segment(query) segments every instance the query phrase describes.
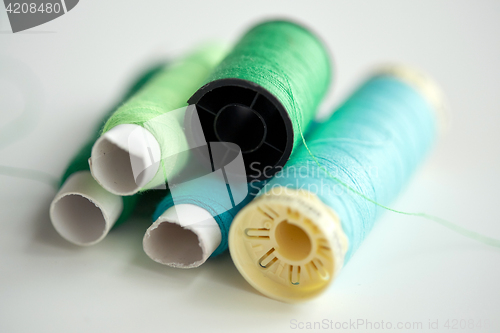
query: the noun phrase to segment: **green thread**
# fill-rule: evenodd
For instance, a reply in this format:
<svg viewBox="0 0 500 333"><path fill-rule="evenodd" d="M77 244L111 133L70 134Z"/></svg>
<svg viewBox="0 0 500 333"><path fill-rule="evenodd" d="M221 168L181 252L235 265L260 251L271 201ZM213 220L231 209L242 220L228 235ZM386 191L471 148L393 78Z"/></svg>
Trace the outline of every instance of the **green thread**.
<svg viewBox="0 0 500 333"><path fill-rule="evenodd" d="M38 79L34 73L23 63L13 59L2 56L0 59L0 73L2 78L15 83L17 87L23 96L24 108L23 112L11 122L3 126L0 130L0 150L9 145L26 136L35 128L40 116L40 111L43 107L42 88Z"/></svg>
<svg viewBox="0 0 500 333"><path fill-rule="evenodd" d="M310 32L290 22L279 22L268 22L258 26L248 32L235 49L209 78L209 82L217 79L235 77L251 81L259 84L276 96L289 112L294 131L294 148L300 140L310 156L321 169L332 179L348 190L375 205L389 211L399 214L424 218L439 224L464 236L494 247L500 247L500 240L485 236L433 215L422 213L400 211L381 204L365 195L331 174L318 160L310 150L304 137L303 130L314 117L314 112L327 89L330 79L330 69L328 57L320 43L310 38ZM173 85L182 90L192 88L192 82L196 82L207 73L222 54L220 49L214 48L212 52L196 53L173 66L164 75L160 75L143 90L133 96L144 85L159 71L158 67L148 72L135 83L126 95L124 100L132 98L115 112L113 107L112 115L102 130L103 133L120 124L136 124L142 126L147 122L164 113L166 109L171 110L186 106L185 102L191 93L184 95L173 92L169 94L161 94L164 86ZM54 187L61 186L68 177L75 172L89 169L88 162L92 146L101 131L97 131L88 143L84 145L70 163L60 182L53 176L38 170L0 165L0 173L4 175L37 181ZM305 51L302 63L312 65L305 71L298 71L291 59L281 59L279 48L293 46L299 56ZM9 138L1 141L3 146L22 135L27 135L27 130L33 128L33 124L24 122L25 114L4 128L21 128L14 137L2 129L3 137ZM166 148L162 143L175 141L175 136L165 136L172 133L160 130L166 123L148 128L162 145L162 154ZM300 41L293 45L286 45L290 40L277 38L278 34L273 33L274 28L285 32L295 30ZM124 197L124 210L122 217L130 214L137 200L137 196ZM202 61L186 72L182 70L186 63ZM255 43L262 44L264 48L254 48ZM268 33L268 38L262 40L262 33ZM318 59L321 66L313 66L319 63L310 59ZM270 63L268 59L280 59ZM310 74L314 79L306 79ZM307 82L312 84L298 84Z"/></svg>
<svg viewBox="0 0 500 333"><path fill-rule="evenodd" d="M424 213L407 212L394 209L385 205L381 204L357 190L353 188L341 180L330 173L325 166L320 163L308 146L299 123L299 131L302 142L309 155L314 161L320 169L321 169L327 174L329 178L335 181L348 190L375 205L381 208L398 214L423 218L437 223L464 236L477 241L491 246L500 248L500 239L488 237L476 232L460 226L455 223L451 222L439 217L430 214Z"/></svg>
<svg viewBox="0 0 500 333"><path fill-rule="evenodd" d="M152 188L165 183L166 177L160 169L165 169L167 175L177 174L187 164L187 154L174 155L170 152L187 151L189 147L185 136L180 113L171 113L175 116L168 116L170 111L186 107L188 98L198 89L209 74L222 58L225 53L225 48L218 44L210 44L185 57L174 63L149 82L115 112L106 123L102 131L104 133L121 124L135 124L148 130L156 139L160 145L161 157L161 166L153 179L144 188ZM169 164L164 163L164 157L172 155L176 157L169 157Z"/></svg>
<svg viewBox="0 0 500 333"><path fill-rule="evenodd" d="M62 186L69 176L78 171L90 171L88 160L91 155L92 148L96 140L99 138L102 127L109 117L113 115L117 109L128 99L136 93L150 80L161 72L165 68L165 64L159 64L147 69L142 75L135 80L127 90L123 98L108 111L99 123L92 133L91 137L88 140L80 149L70 162L61 179L60 186Z"/></svg>
<svg viewBox="0 0 500 333"><path fill-rule="evenodd" d="M16 83L24 98L24 109L20 116L4 126L0 129L0 150L29 134L35 127L40 116L40 110L42 109L41 86L33 72L29 68L19 61L3 57L0 60L0 71L2 78L6 78L10 81ZM47 184L57 189L57 181L55 177L42 171L32 169L0 165L0 175L8 176L36 181Z"/></svg>
<svg viewBox="0 0 500 333"><path fill-rule="evenodd" d="M283 21L270 21L257 25L250 30L240 39L235 47L210 76L207 82L225 79L235 78L249 81L259 85L267 90L276 97L287 111L292 122L294 139L294 148L300 141L300 128L305 127L313 120L318 106L328 89L331 79L331 67L328 53L321 41L309 31L301 26L291 22Z"/></svg>
<svg viewBox="0 0 500 333"><path fill-rule="evenodd" d="M0 174L13 177L24 179L31 180L47 184L57 189L59 184L59 180L54 176L45 172L37 170L24 168L7 166L3 165L0 165Z"/></svg>
<svg viewBox="0 0 500 333"><path fill-rule="evenodd" d="M313 154L307 145L306 141L301 133L304 146L317 165L324 171L325 171L330 178L335 181L348 190L357 195L381 208L398 214L419 217L435 222L443 226L464 236L475 240L494 247L500 247L500 239L491 238L478 233L436 216L425 213L419 213L400 211L381 204L361 193L330 173L317 159Z"/></svg>
<svg viewBox="0 0 500 333"><path fill-rule="evenodd" d="M90 171L88 160L90 158L92 149L94 143L99 137L103 124L115 111L125 101L136 93L148 82L165 69L165 64L159 64L149 68L137 78L124 95L124 98L106 113L102 120L94 131L90 139L86 142L72 159L62 177L59 186L61 187L68 178L73 174L80 171ZM140 198L137 194L133 196L122 197L123 204L123 208L122 212L114 226L119 225L129 218L137 205Z"/></svg>

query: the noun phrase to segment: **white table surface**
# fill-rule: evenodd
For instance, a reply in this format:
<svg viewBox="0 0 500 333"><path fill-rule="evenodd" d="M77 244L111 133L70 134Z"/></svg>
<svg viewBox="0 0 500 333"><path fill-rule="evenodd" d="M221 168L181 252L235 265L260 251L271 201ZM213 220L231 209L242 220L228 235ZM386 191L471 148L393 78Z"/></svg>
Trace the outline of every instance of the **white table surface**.
<svg viewBox="0 0 500 333"><path fill-rule="evenodd" d="M22 78L26 85L33 83L41 98L37 111L41 112L36 128L18 141L0 151L0 164L38 169L59 177L71 156L85 140L101 114L119 97L129 79L149 60L178 54L207 39L235 40L249 25L265 17L280 16L301 20L319 33L334 53L337 70L325 111L341 101L374 65L394 60L414 64L432 74L443 86L453 113L452 126L394 206L401 210L429 212L493 237L500 238L500 147L500 1L244 1L81 1L74 9L58 19L22 33L11 34L3 7L0 16L0 59ZM386 213L332 286L322 296L306 304L290 305L271 300L255 292L239 274L227 253L197 269L179 270L155 264L142 252L142 237L150 221L137 219L112 232L103 242L91 248L78 248L61 239L49 223L48 205L56 192L45 184L0 175L0 332L142 332L215 331L280 332L299 331L299 325L316 321L351 322L363 321L400 323L423 322L423 329L402 331L428 332L429 322L438 321L439 331L499 332L500 326L500 251L454 233L428 220ZM0 74L0 129L20 115L26 101L15 85ZM454 320L472 320L483 325L472 330L450 329ZM352 326L339 331L366 331ZM26 66L35 79L20 71Z"/></svg>

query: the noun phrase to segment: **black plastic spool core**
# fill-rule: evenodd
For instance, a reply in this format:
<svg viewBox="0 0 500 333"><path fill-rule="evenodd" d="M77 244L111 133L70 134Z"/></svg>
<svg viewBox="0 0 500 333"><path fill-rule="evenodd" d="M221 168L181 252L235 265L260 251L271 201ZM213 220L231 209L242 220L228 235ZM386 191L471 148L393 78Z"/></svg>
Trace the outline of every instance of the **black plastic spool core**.
<svg viewBox="0 0 500 333"><path fill-rule="evenodd" d="M204 139L188 132L189 139L199 146L203 142L231 142L239 146L243 155L248 181L257 180L264 180L270 178L284 166L290 156L293 146L293 130L292 123L287 111L275 96L261 86L249 81L235 78L215 80L200 88L189 100L188 104L195 104L204 134ZM190 128L189 124L197 118L193 118L194 108L188 108L186 115L186 127Z"/></svg>

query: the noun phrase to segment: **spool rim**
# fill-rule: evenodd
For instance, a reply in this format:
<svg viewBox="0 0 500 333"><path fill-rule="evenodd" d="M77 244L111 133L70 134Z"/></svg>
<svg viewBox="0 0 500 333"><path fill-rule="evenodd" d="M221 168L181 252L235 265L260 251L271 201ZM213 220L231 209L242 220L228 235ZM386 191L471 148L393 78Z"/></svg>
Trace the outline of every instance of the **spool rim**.
<svg viewBox="0 0 500 333"><path fill-rule="evenodd" d="M82 246L89 246L97 243L104 239L123 211L123 203L122 198L106 191L93 179L89 171L79 171L72 174L64 183L52 201L49 212L52 225L61 236L68 241L74 244Z"/></svg>
<svg viewBox="0 0 500 333"><path fill-rule="evenodd" d="M439 135L445 133L450 129L451 115L449 104L442 88L435 79L426 72L416 67L404 64L394 63L377 66L372 72L372 76L388 76L396 78L411 86L423 96L432 107L436 114Z"/></svg>
<svg viewBox="0 0 500 333"><path fill-rule="evenodd" d="M334 212L308 191L286 189L277 194L272 190L248 205L237 215L232 224L229 234L229 246L232 259L239 272L253 287L266 296L288 303L295 303L307 300L318 296L329 286L342 266L346 248L345 237L340 227L340 223ZM295 228L299 228L310 244L300 244L300 237L285 235L293 243L298 246L295 253L289 253L290 246L282 247L276 233L284 223L288 223Z"/></svg>
<svg viewBox="0 0 500 333"><path fill-rule="evenodd" d="M197 91L193 95L187 102L191 105L196 105L196 108L190 108L186 111L185 122L189 140L199 141L202 140L191 133L189 124L192 120L193 116L197 109L204 109L198 104L202 99L215 90L219 88L230 87L236 87L251 90L257 95L262 95L278 112L280 117L284 124L284 129L286 132L286 142L283 148L279 149L267 143L265 139L257 148L242 153L256 153L258 149L267 144L276 150L280 155L276 162L269 169L269 165L263 165L259 176L255 177L248 175L248 180L264 180L270 178L283 167L292 153L294 140L293 126L292 121L286 109L280 101L266 89L260 85L247 80L236 78L225 78L212 81L206 84ZM264 122L266 136L273 132L273 124ZM259 113L260 118L262 118L262 114L255 110L253 111ZM265 167L270 170L262 172ZM215 127L215 123L211 127Z"/></svg>

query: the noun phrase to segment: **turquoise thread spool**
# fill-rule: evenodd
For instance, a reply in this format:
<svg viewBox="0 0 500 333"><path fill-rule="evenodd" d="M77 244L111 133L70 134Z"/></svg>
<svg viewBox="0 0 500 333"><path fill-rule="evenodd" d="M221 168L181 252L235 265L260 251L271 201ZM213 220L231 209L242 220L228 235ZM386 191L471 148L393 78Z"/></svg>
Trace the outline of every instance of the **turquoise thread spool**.
<svg viewBox="0 0 500 333"><path fill-rule="evenodd" d="M201 178L182 184L175 188L159 203L153 216L154 223L147 231L144 237L143 246L146 253L153 260L169 266L183 268L192 268L200 266L210 257L215 257L226 251L228 247L228 235L230 226L236 214L252 200L265 183L261 182L253 182L247 185L246 181L237 184L227 184L221 174L213 173Z"/></svg>
<svg viewBox="0 0 500 333"><path fill-rule="evenodd" d="M307 146L300 147L290 159L289 164L268 183L263 191L269 191L246 207L236 216L230 231L229 244L232 257L238 269L250 284L266 295L287 302L303 301L319 294L327 287L344 263L348 261L367 235L381 212L381 208L365 198L369 198L385 206L395 198L430 148L436 136L437 118L436 112L441 104L426 91L434 91L433 84L407 68L398 68L372 77L364 84L325 122L316 126L307 136ZM348 191L333 178L337 179L364 196ZM369 171L374 169L379 171L375 174ZM340 188L343 193L334 193Z"/></svg>

